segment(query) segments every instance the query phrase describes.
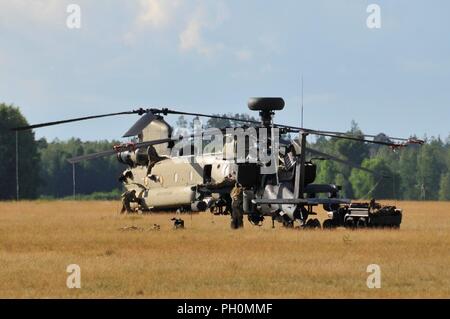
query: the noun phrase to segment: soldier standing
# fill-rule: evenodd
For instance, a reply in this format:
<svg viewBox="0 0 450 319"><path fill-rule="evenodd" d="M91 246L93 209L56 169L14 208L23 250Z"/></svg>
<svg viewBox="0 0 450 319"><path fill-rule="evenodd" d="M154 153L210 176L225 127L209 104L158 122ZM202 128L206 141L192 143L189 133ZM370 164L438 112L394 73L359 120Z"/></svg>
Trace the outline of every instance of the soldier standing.
<svg viewBox="0 0 450 319"><path fill-rule="evenodd" d="M236 182L236 183L230 194L232 201L231 227L232 229L236 229L243 228L243 189L241 185Z"/></svg>

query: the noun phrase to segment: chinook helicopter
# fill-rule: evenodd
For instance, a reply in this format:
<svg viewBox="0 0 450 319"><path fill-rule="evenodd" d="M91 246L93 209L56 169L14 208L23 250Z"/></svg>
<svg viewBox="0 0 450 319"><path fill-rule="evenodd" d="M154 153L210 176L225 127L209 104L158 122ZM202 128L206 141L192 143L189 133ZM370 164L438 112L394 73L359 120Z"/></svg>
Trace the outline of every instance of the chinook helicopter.
<svg viewBox="0 0 450 319"><path fill-rule="evenodd" d="M123 196L124 211L130 212L141 211L179 210L200 211L211 210L232 212L232 228L241 228L244 213L252 224L260 226L266 216L270 216L273 222L278 221L289 227L298 221L301 226L316 228L321 226L318 219L309 217L315 215L313 208L321 204L331 217L324 223L324 227L347 226L370 226L373 219L379 222L371 224L400 226L402 212L394 207L390 210L374 204L360 205L352 204L350 200L339 197L340 186L330 184L315 184L316 166L307 156L336 161L381 177L379 173L308 147L306 141L308 135L331 137L381 145L397 149L412 144L424 144L422 140L388 137L380 140L374 135L351 135L347 133L315 130L273 123L274 112L283 110L285 103L281 97L250 98L248 105L250 110L259 112L260 121L172 110L167 108L152 108L90 116L18 127L12 130L18 131L113 116L136 114L142 117L122 136L138 140L114 146L110 150L74 157L68 160L72 164L105 156L116 155L119 162L128 167L118 178L126 190ZM171 114L230 120L243 123L241 127L217 129L213 132L200 129L191 134L175 136L172 128L163 117ZM205 136L214 136L222 143L210 143L205 145ZM282 138L286 133L297 133L298 137L290 141ZM374 218L374 212L381 210L388 218ZM264 161L259 157L262 147L265 151ZM238 159L236 155L241 151L242 156Z"/></svg>

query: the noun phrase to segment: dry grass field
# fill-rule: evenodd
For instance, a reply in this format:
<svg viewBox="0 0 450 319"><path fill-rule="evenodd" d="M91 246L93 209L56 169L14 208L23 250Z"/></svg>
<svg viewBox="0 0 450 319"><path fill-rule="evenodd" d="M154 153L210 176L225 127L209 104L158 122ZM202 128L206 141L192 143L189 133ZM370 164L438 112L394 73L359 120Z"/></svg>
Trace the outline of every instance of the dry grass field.
<svg viewBox="0 0 450 319"><path fill-rule="evenodd" d="M269 220L261 227L253 227L247 221L244 230L236 231L229 230L229 217L208 214L184 215L186 230L173 230L170 219L174 214L126 216L118 215L119 202L40 202L0 203L0 297L63 298L77 297L120 298L331 298L450 298L450 203L426 202L405 202L393 203L404 209L404 218L401 230L373 230L355 231L340 229L333 231L283 229L279 224L273 230ZM366 267L370 264L380 264L382 275L382 289L368 289ZM67 274L66 267L70 264L78 264L81 268L81 289L67 289L66 284ZM155 222L162 227L159 231L150 229ZM120 230L127 226L138 226L138 230ZM322 212L318 215L323 219L326 215Z"/></svg>

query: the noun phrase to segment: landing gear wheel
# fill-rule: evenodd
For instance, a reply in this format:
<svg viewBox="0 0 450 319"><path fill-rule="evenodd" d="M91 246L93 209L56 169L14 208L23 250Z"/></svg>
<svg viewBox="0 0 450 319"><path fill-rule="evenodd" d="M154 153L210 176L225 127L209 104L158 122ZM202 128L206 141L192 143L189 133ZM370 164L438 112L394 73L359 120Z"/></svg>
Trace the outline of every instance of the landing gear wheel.
<svg viewBox="0 0 450 319"><path fill-rule="evenodd" d="M291 220L286 220L284 218L282 222L284 227L287 228L293 228L294 226L294 222Z"/></svg>
<svg viewBox="0 0 450 319"><path fill-rule="evenodd" d="M324 230L325 229L330 230L335 228L335 226L332 220L333 219L328 219L324 221L322 226Z"/></svg>
<svg viewBox="0 0 450 319"><path fill-rule="evenodd" d="M306 223L306 227L312 229L320 229L321 227L320 221L317 219L309 219Z"/></svg>

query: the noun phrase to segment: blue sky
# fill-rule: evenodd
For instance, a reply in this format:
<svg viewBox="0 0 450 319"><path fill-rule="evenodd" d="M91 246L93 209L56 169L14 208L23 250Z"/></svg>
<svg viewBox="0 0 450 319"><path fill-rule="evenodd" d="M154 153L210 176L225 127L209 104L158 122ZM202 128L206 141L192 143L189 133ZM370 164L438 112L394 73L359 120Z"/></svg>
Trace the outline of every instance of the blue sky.
<svg viewBox="0 0 450 319"><path fill-rule="evenodd" d="M304 77L305 126L309 128L346 131L353 118L367 134L383 132L395 136L440 136L445 139L450 133L450 23L448 17L450 2L444 0L424 1L335 1L288 1L226 0L208 1L154 0L98 0L94 1L80 0L0 0L0 101L18 105L30 123L127 110L139 107L169 107L180 110L214 113L233 112L247 112L246 101L250 96L283 96L287 104L285 110L277 114L275 121L293 125L300 125L299 94L301 73ZM36 131L38 137L66 139L75 136L86 140L119 138L138 118L128 116L40 129ZM81 29L70 29L66 27L67 4L78 3L81 8ZM381 29L369 29L366 24L368 4L379 4L381 11Z"/></svg>

